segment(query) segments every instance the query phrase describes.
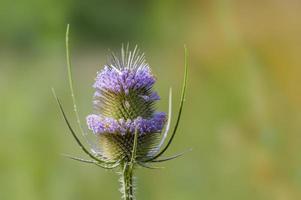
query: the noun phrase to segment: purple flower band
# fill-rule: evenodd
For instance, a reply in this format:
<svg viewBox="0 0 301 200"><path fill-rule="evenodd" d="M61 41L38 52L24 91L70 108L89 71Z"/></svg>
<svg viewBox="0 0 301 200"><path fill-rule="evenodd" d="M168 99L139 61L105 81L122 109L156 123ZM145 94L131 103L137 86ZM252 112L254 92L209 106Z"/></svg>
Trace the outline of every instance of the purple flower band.
<svg viewBox="0 0 301 200"><path fill-rule="evenodd" d="M166 114L162 112L158 112L154 114L152 118L148 119L144 119L140 117L135 118L137 119L132 120L118 119L110 118L99 115L92 114L92 115L87 116L87 120L88 128L94 132L94 134L115 133L121 134L123 135L127 133L134 133L136 128L137 129L139 134L141 135L141 134L161 132L163 128L166 121Z"/></svg>
<svg viewBox="0 0 301 200"><path fill-rule="evenodd" d="M155 78L152 74L148 66L141 67L134 69L125 68L119 69L107 66L105 66L103 70L99 72L96 78L96 81L93 86L94 88L102 90L107 90L111 91L115 93L119 93L123 92L127 95L130 89L136 90L142 88L151 88L155 82Z"/></svg>

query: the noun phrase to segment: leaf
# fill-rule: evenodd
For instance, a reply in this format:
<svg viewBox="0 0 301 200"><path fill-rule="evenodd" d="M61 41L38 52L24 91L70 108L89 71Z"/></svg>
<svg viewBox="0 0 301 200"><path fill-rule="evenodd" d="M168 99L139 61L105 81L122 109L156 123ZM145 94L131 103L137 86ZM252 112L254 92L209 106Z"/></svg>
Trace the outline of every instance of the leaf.
<svg viewBox="0 0 301 200"><path fill-rule="evenodd" d="M67 26L65 38L66 57L67 70L68 74L68 78L70 91L72 99L74 113L75 113L77 123L79 128L82 135L85 139L87 143L91 146L91 141L89 141L87 137L87 133L83 130L83 128L81 124L81 120L80 120L78 108L76 102L75 93L74 95L73 81L71 67L70 55L69 50L69 23Z"/></svg>
<svg viewBox="0 0 301 200"><path fill-rule="evenodd" d="M112 169L117 167L118 165L119 167L120 162L116 162L115 164L106 164L102 163L104 164L99 163L96 161L92 160L88 160L72 156L64 154L63 155L63 156L68 158L74 160L81 162L86 163L94 164L102 168L107 169Z"/></svg>
<svg viewBox="0 0 301 200"><path fill-rule="evenodd" d="M159 167L153 166L143 162L138 162L138 166L139 165L142 167L150 169L164 169L164 167Z"/></svg>
<svg viewBox="0 0 301 200"><path fill-rule="evenodd" d="M68 127L70 132L75 140L76 140L77 143L80 147L88 156L97 161L101 163L109 163L102 160L91 154L81 142L72 128L61 104L60 101L56 95L55 91L56 90L52 89L53 94L58 104L60 110L66 123Z"/></svg>
<svg viewBox="0 0 301 200"><path fill-rule="evenodd" d="M181 118L183 107L183 106L185 99L187 85L188 67L188 54L186 46L184 46L185 52L185 66L184 79L182 87L182 91L180 103L178 114L175 126L171 136L167 144L163 150L159 153L150 159L145 161L145 162L154 160L159 157L168 149L174 138L177 131L178 126Z"/></svg>
<svg viewBox="0 0 301 200"><path fill-rule="evenodd" d="M181 156L186 153L190 151L192 151L192 149L189 149L185 151L172 156L159 159L150 161L151 162L162 162L172 160Z"/></svg>

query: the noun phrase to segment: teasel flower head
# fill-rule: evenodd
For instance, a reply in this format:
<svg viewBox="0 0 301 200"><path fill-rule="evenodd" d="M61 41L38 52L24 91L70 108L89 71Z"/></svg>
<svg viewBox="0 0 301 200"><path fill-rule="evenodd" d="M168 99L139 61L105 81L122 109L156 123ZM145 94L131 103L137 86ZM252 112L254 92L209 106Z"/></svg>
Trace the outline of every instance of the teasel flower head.
<svg viewBox="0 0 301 200"><path fill-rule="evenodd" d="M112 54L109 62L97 74L93 87L95 89L93 97L93 103L94 109L92 113L86 117L88 129L96 136L96 142L92 142L88 139L87 134L82 127L74 94L68 43L69 39L69 25L66 34L66 45L67 65L70 89L73 102L74 111L77 121L78 126L89 147L86 147L75 132L70 123L60 101L53 90L54 95L57 101L65 121L72 135L79 146L91 159L89 160L67 155L71 159L87 163L93 164L106 169L113 169L119 167L121 176L120 182L122 183L121 191L124 199L128 200L135 199L133 174L136 166L148 168L157 168L153 164L170 160L181 156L184 152L168 157L162 157L172 142L176 133L181 118L187 82L187 51L185 47L185 68L184 79L179 109L174 127L167 141L170 130L172 111L172 93L171 88L169 94L169 107L168 116L166 113L157 111L155 105L160 98L158 94L153 89L156 79L152 72L150 67L146 62L143 54L138 50L137 46L130 52L128 45L126 49L122 48L119 55Z"/></svg>
<svg viewBox="0 0 301 200"><path fill-rule="evenodd" d="M113 54L110 63L104 66L104 68L98 73L94 85L95 91L93 101L95 112L87 117L87 125L99 139L100 147L104 157L111 161L116 161L123 158L126 161L130 161L133 147L133 140L136 131L138 142L136 154L136 159L141 161L149 158L156 149L159 137L166 122L167 117L165 113L155 111L155 104L160 98L153 88L156 80L144 58L136 47L132 52L122 48L119 58Z"/></svg>

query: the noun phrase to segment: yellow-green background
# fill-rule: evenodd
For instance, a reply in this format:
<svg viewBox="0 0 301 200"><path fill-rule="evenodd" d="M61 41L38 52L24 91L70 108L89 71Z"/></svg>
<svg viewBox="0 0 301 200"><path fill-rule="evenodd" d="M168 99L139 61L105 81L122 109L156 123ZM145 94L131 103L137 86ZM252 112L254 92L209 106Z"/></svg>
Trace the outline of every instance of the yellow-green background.
<svg viewBox="0 0 301 200"><path fill-rule="evenodd" d="M190 52L190 63L188 89L185 107L178 134L166 156L192 147L193 151L176 160L160 164L166 168L162 170L139 169L136 174L138 183L137 196L139 200L202 200L301 200L301 86L301 2L297 0L189 0L185 1L141 0L118 1L114 0L71 1L49 0L0 0L0 200L79 200L120 199L118 176L114 173L63 158L59 154L68 153L84 157L69 133L59 113L50 88L55 87L75 127L65 65L64 35L67 22L71 24L71 49L76 92L82 120L92 111L92 85L97 71L106 63L106 56L110 50L119 50L122 43L138 44L144 52L157 77L156 88L163 99L157 107L167 112L168 87L172 86L174 90L174 111L178 106L183 70L183 45L186 44Z"/></svg>

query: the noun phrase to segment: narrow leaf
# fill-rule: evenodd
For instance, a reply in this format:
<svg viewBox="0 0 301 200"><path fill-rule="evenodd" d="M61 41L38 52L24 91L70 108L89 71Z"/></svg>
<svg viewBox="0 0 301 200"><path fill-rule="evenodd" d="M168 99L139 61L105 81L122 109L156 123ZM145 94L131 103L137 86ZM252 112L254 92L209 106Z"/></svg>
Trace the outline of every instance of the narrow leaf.
<svg viewBox="0 0 301 200"><path fill-rule="evenodd" d="M99 163L96 161L92 160L88 160L72 156L64 154L62 155L70 159L85 163L93 164L105 169L111 169L116 168L119 164L120 163L112 164L103 164Z"/></svg>
<svg viewBox="0 0 301 200"><path fill-rule="evenodd" d="M78 107L77 107L75 95L74 93L73 82L72 74L70 57L69 48L69 23L67 26L65 38L66 57L66 59L68 75L69 86L72 99L73 104L73 108L76 118L77 123L79 128L82 135L85 139L87 143L91 146L91 142L89 140L88 142L87 134L83 129L79 115Z"/></svg>
<svg viewBox="0 0 301 200"><path fill-rule="evenodd" d="M172 160L179 157L188 152L192 151L192 149L189 149L185 151L172 156L163 158L150 161L151 162L162 162Z"/></svg>
<svg viewBox="0 0 301 200"><path fill-rule="evenodd" d="M104 163L104 161L91 154L81 142L72 128L70 123L69 122L61 104L60 101L56 95L55 91L56 90L52 89L53 94L58 104L60 110L67 125L73 137L76 141L77 143L80 147L88 156L97 161L101 163Z"/></svg>
<svg viewBox="0 0 301 200"><path fill-rule="evenodd" d="M172 142L177 131L178 126L181 118L183 106L185 99L187 85L188 67L188 52L186 46L184 46L185 52L185 66L184 79L182 87L182 91L180 103L178 114L175 126L171 136L167 144L163 150L159 153L150 159L144 162L155 160L153 159L155 159L161 156L169 147Z"/></svg>
<svg viewBox="0 0 301 200"><path fill-rule="evenodd" d="M139 166L140 165L142 167L150 169L164 169L164 167L158 167L147 164L143 162L137 162Z"/></svg>
<svg viewBox="0 0 301 200"><path fill-rule="evenodd" d="M159 151L163 144L166 138L170 128L171 119L172 117L171 118L172 114L172 88L170 88L169 93L169 104L168 119L167 123L166 128L163 135L161 140L158 146L158 151Z"/></svg>

